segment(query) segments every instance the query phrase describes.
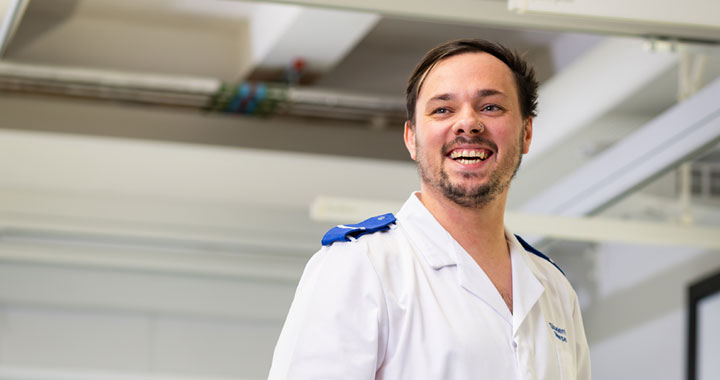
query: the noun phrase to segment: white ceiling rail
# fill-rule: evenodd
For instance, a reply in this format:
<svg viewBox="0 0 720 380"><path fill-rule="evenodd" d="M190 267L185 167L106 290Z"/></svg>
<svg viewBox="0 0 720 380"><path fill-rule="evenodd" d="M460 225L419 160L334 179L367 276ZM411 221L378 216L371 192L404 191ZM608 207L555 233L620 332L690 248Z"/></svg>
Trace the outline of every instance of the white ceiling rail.
<svg viewBox="0 0 720 380"><path fill-rule="evenodd" d="M490 26L532 28L551 30L570 30L576 32L601 33L610 35L655 36L714 41L720 41L717 24L713 26L691 24L678 22L674 23L662 22L654 19L589 17L580 15L527 12L523 14L510 10L508 1L488 0L444 0L440 8L436 2L403 0L392 1L370 0L271 0L275 3L280 3L353 10L428 20L470 23ZM616 0L612 3L617 12L621 12L629 6L626 1ZM685 3L681 0L672 0L675 9ZM573 3L576 1L544 1L548 3ZM658 8L649 0L643 0L652 8ZM712 18L718 12L709 12L705 18ZM693 3L702 2L707 4L711 1L699 0L692 0ZM693 14L700 13L696 9ZM603 2L591 1L598 4ZM674 16L671 11L670 17Z"/></svg>
<svg viewBox="0 0 720 380"><path fill-rule="evenodd" d="M644 40L631 38L608 38L574 61L540 87L539 94L538 116L534 121L535 132L529 153L523 157L523 163L529 163L541 157L565 138L615 107L643 87L655 80L678 62L678 55L668 52L656 52L643 49Z"/></svg>
<svg viewBox="0 0 720 380"><path fill-rule="evenodd" d="M30 0L0 0L0 58L1 60L21 20L25 10Z"/></svg>
<svg viewBox="0 0 720 380"><path fill-rule="evenodd" d="M507 212L505 216L507 225L514 231L531 236L536 236L573 241L592 242L609 242L650 245L664 245L694 247L705 249L720 250L720 240L718 236L720 232L720 226L713 227L707 226L692 226L669 223L654 223L640 221L593 217L593 218L541 215Z"/></svg>
<svg viewBox="0 0 720 380"><path fill-rule="evenodd" d="M708 85L691 98L674 106L667 111L615 145L600 154L580 169L564 178L522 206L519 210L523 212L573 216L588 215L599 211L617 199L627 194L680 163L696 155L720 141L720 77Z"/></svg>
<svg viewBox="0 0 720 380"><path fill-rule="evenodd" d="M512 231L527 236L541 236L573 241L594 242L611 241L621 243L657 245L669 245L695 247L706 249L720 249L720 241L717 237L720 232L720 226L716 227L686 226L668 223L657 223L609 218L595 218L532 214L513 212L506 212L505 221ZM361 221L371 216L389 212L395 212L401 207L401 203L363 199L332 197L322 196L315 199L310 208L311 217L315 220L342 223Z"/></svg>
<svg viewBox="0 0 720 380"><path fill-rule="evenodd" d="M717 17L720 12L720 2L703 0L676 0L664 1L660 7L656 0L634 0L629 2L624 0L605 0L601 1L589 0L557 1L537 0L508 0L509 9L524 13L548 14L599 18L613 20L637 21L641 22L694 25L717 29L720 33L720 23Z"/></svg>

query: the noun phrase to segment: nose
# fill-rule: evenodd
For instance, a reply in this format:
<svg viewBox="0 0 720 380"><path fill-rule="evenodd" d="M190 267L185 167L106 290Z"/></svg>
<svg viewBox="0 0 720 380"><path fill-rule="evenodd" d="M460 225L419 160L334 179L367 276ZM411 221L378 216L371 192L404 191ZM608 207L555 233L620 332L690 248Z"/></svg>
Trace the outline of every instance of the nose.
<svg viewBox="0 0 720 380"><path fill-rule="evenodd" d="M469 106L463 108L463 110L458 114L458 118L453 126L454 133L457 135L466 134L481 134L485 128L477 114L473 108Z"/></svg>

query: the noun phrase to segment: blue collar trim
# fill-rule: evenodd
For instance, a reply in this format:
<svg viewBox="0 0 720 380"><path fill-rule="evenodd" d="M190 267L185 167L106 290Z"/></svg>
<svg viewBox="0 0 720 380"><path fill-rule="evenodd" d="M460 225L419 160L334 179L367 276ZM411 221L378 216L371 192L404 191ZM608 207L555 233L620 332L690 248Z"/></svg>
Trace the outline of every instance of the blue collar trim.
<svg viewBox="0 0 720 380"><path fill-rule="evenodd" d="M544 254L530 245L530 244L523 240L519 235L515 235L515 236L526 251L530 252L543 259L549 262L554 266L565 276L564 272L554 261Z"/></svg>

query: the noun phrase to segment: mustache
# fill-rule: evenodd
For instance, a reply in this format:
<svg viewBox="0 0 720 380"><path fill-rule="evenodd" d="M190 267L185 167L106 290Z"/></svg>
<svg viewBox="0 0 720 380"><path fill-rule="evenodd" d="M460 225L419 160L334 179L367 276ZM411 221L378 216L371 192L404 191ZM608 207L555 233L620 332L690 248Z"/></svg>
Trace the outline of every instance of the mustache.
<svg viewBox="0 0 720 380"><path fill-rule="evenodd" d="M459 136L451 141L443 145L442 150L443 155L447 155L455 146L463 144L482 145L488 147L497 153L497 145L492 141L480 136L467 137L465 136Z"/></svg>

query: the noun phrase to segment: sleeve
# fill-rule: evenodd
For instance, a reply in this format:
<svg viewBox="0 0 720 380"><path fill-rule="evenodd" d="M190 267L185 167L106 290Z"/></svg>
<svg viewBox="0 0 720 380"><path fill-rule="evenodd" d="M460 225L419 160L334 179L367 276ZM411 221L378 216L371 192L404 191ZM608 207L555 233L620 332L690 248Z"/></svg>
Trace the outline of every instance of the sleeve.
<svg viewBox="0 0 720 380"><path fill-rule="evenodd" d="M576 345L576 361L577 375L576 379L581 380L590 380L591 378L590 355L589 348L582 319L580 305L577 296L573 290L574 299L573 300L573 316L574 329L576 337L575 343Z"/></svg>
<svg viewBox="0 0 720 380"><path fill-rule="evenodd" d="M322 248L309 262L303 274L275 349L268 380L342 379L347 380L373 379L382 362L387 336L387 312L384 295L376 273L366 254L352 244L344 243Z"/></svg>

